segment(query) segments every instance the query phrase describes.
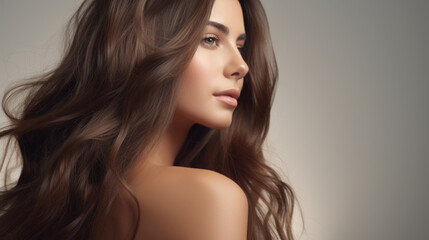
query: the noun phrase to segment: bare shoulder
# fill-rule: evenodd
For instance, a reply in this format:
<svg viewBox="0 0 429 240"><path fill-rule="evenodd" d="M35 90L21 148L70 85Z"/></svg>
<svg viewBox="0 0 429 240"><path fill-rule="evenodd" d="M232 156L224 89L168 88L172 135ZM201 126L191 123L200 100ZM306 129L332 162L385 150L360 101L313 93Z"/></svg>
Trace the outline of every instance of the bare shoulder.
<svg viewBox="0 0 429 240"><path fill-rule="evenodd" d="M156 231L151 234L154 238L163 239L168 239L173 236L177 239L195 240L199 239L214 240L245 240L247 236L248 202L245 194L241 187L232 180L221 174L210 170L181 167L170 167L160 172L156 180L147 188L145 200L142 201L142 214L146 217L147 221L141 221L146 227L141 225L141 231ZM162 232L155 232L158 230Z"/></svg>
<svg viewBox="0 0 429 240"><path fill-rule="evenodd" d="M228 200L243 200L247 203L246 195L239 185L229 178L217 172L211 170L190 168L180 167L175 167L171 169L171 170L177 173L177 177L182 179L186 181L190 185L185 185L181 184L177 187L182 187L196 194L208 194L212 197L219 200L224 200L226 196Z"/></svg>
<svg viewBox="0 0 429 240"><path fill-rule="evenodd" d="M215 202L225 204L235 204L237 203L245 205L247 212L247 198L244 192L240 186L228 177L212 170L178 167L174 167L170 169L173 173L171 178L166 181L172 181L170 186L179 189L188 197L198 197L196 196L206 197L211 200L207 202Z"/></svg>

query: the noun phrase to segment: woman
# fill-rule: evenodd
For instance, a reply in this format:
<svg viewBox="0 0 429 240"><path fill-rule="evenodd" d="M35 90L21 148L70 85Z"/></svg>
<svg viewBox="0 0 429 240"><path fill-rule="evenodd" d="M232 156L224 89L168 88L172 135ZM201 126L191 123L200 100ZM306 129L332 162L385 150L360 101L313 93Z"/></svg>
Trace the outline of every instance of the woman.
<svg viewBox="0 0 429 240"><path fill-rule="evenodd" d="M11 122L0 134L12 143L16 142L18 151L22 157L22 171L16 185L3 191L0 196L0 239L203 239L207 240L270 239L293 239L291 223L295 197L292 190L266 162L262 149L269 125L271 104L278 74L265 13L259 0L171 0L111 1L89 0L83 3L70 22L74 29L64 57L57 68L31 82L22 84L8 91L3 100L3 108ZM14 116L7 106L11 98L24 90L28 91L20 112Z"/></svg>

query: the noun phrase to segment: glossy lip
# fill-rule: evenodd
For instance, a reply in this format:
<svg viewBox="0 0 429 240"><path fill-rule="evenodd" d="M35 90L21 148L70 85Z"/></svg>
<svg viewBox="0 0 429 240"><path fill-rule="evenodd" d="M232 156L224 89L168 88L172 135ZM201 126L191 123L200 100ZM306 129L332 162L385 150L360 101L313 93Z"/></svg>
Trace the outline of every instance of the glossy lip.
<svg viewBox="0 0 429 240"><path fill-rule="evenodd" d="M232 107L236 107L238 104L237 98L238 99L240 95L240 91L237 89L229 89L224 91L218 92L213 94L217 99L225 104L230 106Z"/></svg>
<svg viewBox="0 0 429 240"><path fill-rule="evenodd" d="M238 99L240 95L240 91L237 89L230 89L223 91L212 94L215 96L228 96L233 98L237 100Z"/></svg>

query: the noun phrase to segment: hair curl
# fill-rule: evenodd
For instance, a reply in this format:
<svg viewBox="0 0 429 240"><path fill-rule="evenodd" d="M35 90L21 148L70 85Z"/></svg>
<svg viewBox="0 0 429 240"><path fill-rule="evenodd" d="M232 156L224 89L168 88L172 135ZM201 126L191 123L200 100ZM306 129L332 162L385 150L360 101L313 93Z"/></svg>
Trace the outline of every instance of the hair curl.
<svg viewBox="0 0 429 240"><path fill-rule="evenodd" d="M22 161L22 171L16 184L9 189L5 187L0 194L0 239L85 239L90 237L93 225L104 215L121 188L126 188L138 203L126 181L127 172L135 165L139 155L150 143L151 139L161 135L169 125L174 113L174 104L179 78L196 50L206 23L209 18L214 0L125 0L85 0L68 23L64 57L55 69L21 83L8 90L3 98L2 107L11 123L0 131L0 137L9 137L5 151L11 150L10 142L16 143L15 147ZM266 162L262 147L269 128L270 113L278 76L278 71L265 12L259 0L239 0L242 7L247 38L243 51L243 57L249 67L249 72L245 77L239 105L234 112L231 127L222 130L210 129L197 124L192 127L173 165L208 169L221 173L235 181L246 193L249 205L248 240L272 239L276 236L283 240L294 240L291 226L295 199L294 192ZM17 96L25 96L17 112L12 114L11 103ZM1 163L6 162L6 154Z"/></svg>

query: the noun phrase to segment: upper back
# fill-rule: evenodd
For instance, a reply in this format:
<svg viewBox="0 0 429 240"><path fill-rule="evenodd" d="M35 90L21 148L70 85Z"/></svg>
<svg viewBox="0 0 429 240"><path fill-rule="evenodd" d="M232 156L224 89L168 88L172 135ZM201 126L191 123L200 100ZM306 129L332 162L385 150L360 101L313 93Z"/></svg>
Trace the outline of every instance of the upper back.
<svg viewBox="0 0 429 240"><path fill-rule="evenodd" d="M235 182L223 175L210 170L181 167L165 167L153 168L149 171L143 172L129 184L139 203L141 209L138 210L132 197L125 191L113 206L111 214L106 221L106 228L111 234L104 234L103 240L110 236L114 239L124 239L125 235L129 236L134 228L133 224L137 218L137 212L140 211L140 223L138 227L136 239L153 240L232 240L245 240L247 236L248 205L245 193Z"/></svg>

